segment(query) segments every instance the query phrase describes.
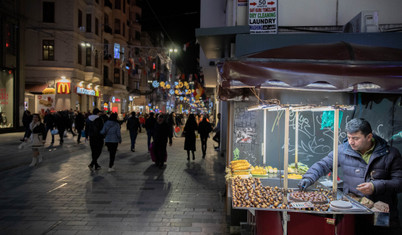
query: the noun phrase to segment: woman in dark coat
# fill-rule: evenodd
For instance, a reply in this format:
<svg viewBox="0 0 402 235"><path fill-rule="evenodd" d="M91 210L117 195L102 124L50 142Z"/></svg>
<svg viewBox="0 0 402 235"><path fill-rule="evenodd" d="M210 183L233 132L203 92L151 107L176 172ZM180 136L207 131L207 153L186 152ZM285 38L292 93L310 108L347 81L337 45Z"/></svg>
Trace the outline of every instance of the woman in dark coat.
<svg viewBox="0 0 402 235"><path fill-rule="evenodd" d="M189 162L190 158L190 151L192 152L193 160L195 160L195 157L194 153L196 150L196 139L195 132L198 128L196 120L194 114L190 114L188 119L185 125L184 129L185 141L184 146L184 150L187 150L187 155L188 157L187 159Z"/></svg>
<svg viewBox="0 0 402 235"><path fill-rule="evenodd" d="M200 135L201 144L203 156L201 157L205 158L207 147L207 141L209 137L209 133L212 131L212 127L210 123L209 124L208 116L209 115L205 114L201 122L199 123L198 132Z"/></svg>
<svg viewBox="0 0 402 235"><path fill-rule="evenodd" d="M153 147L152 147L155 154L155 165L159 167L159 168L163 168L165 159L166 154L167 156L167 151L166 149L168 141L170 146L172 145L172 133L168 123L165 120L163 115L159 115L156 120L155 126L153 130Z"/></svg>
<svg viewBox="0 0 402 235"><path fill-rule="evenodd" d="M80 141L82 134L82 130L84 130L85 123L85 119L84 115L80 112L78 110L78 112L75 118L75 127L77 131L78 136L77 139L77 141L78 145L81 141Z"/></svg>

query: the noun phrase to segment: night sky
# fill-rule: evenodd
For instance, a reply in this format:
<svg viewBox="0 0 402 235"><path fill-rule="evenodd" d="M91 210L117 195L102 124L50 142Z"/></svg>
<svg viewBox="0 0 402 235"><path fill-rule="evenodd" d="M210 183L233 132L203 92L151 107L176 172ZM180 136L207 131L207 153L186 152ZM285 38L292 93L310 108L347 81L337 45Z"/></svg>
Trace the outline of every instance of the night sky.
<svg viewBox="0 0 402 235"><path fill-rule="evenodd" d="M196 73L198 68L197 63L197 59L199 56L199 46L195 44L196 39L195 36L195 29L200 27L200 0L172 0L168 1L158 0L143 0L141 4L142 10L142 31L160 31L164 33L166 45L170 45L170 41L177 45L180 53L177 57L177 67L186 74ZM183 47L187 42L189 46L185 52L183 51Z"/></svg>

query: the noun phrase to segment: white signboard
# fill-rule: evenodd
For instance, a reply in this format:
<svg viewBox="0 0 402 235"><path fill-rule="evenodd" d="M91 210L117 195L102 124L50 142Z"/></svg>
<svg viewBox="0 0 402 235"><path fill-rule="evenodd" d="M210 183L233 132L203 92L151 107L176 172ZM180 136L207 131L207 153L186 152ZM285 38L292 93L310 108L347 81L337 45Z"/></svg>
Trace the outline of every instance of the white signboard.
<svg viewBox="0 0 402 235"><path fill-rule="evenodd" d="M85 89L86 88L77 87L77 93L79 94L83 94L88 95L95 96L95 90Z"/></svg>
<svg viewBox="0 0 402 235"><path fill-rule="evenodd" d="M55 94L43 94L37 96L38 102L38 108L37 112L42 113L44 113L48 108L49 110L54 109L55 105Z"/></svg>
<svg viewBox="0 0 402 235"><path fill-rule="evenodd" d="M259 33L272 34L277 34L277 0L249 0L249 20L250 32L255 34Z"/></svg>

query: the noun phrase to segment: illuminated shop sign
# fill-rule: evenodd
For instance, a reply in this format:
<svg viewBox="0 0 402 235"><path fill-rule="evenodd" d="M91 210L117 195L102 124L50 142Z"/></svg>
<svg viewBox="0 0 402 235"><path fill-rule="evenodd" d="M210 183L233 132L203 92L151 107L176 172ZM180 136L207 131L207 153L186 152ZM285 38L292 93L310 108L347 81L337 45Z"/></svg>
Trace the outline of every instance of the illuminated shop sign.
<svg viewBox="0 0 402 235"><path fill-rule="evenodd" d="M96 94L95 90L82 88L83 87L77 87L77 93L80 94L95 96Z"/></svg>
<svg viewBox="0 0 402 235"><path fill-rule="evenodd" d="M70 94L70 83L68 82L57 82L56 86L57 88L57 93L60 94Z"/></svg>
<svg viewBox="0 0 402 235"><path fill-rule="evenodd" d="M116 59L120 59L120 44L115 43L114 46L114 58Z"/></svg>

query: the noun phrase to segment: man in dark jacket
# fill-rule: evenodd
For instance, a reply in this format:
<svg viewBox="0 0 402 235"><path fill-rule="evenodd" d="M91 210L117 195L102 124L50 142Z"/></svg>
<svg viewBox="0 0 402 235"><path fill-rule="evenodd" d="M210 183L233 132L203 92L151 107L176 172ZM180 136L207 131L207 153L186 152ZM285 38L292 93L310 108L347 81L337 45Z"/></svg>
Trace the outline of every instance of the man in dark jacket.
<svg viewBox="0 0 402 235"><path fill-rule="evenodd" d="M61 146L64 142L64 133L67 127L68 120L66 116L64 111L58 111L55 115L54 117L55 125L58 130L58 132L60 140L60 144Z"/></svg>
<svg viewBox="0 0 402 235"><path fill-rule="evenodd" d="M127 130L128 130L130 134L131 146L131 151L134 152L135 152L135 143L137 136L139 130L141 133L141 128L139 120L136 116L135 114L137 113L133 112L132 112L130 117L127 120Z"/></svg>
<svg viewBox="0 0 402 235"><path fill-rule="evenodd" d="M88 117L86 121L86 125L85 129L86 139L87 141L89 138L92 155L92 160L90 164L87 166L92 170L98 170L101 168L97 161L102 152L102 150L104 142L104 136L99 132L102 130L104 123L102 118L100 117L102 114L99 109L95 108L93 111L93 114Z"/></svg>
<svg viewBox="0 0 402 235"><path fill-rule="evenodd" d="M342 144L338 146L338 164L343 170L344 178L343 176L344 184L343 189L344 193L352 193L360 197L366 197L375 202L380 201L387 203L390 209L390 220L391 226L398 227L398 213L397 206L398 200L396 194L402 192L402 157L397 149L389 146L385 140L373 134L370 124L364 119L357 118L350 121L346 124L347 139ZM299 183L300 189L305 189L311 185L322 176L326 175L332 170L333 164L333 154L332 152L326 157L312 165Z"/></svg>
<svg viewBox="0 0 402 235"><path fill-rule="evenodd" d="M164 115L159 115L157 119L157 121L155 125L153 136L154 143L153 148L155 155L156 160L155 161L155 165L159 167L159 168L163 168L164 163L166 154L167 154L167 150L166 150L168 139L170 147L172 144L172 133L168 123L164 120Z"/></svg>
<svg viewBox="0 0 402 235"><path fill-rule="evenodd" d="M150 116L146 119L145 126L147 133L147 138L148 150L150 149L151 137L153 137L153 131L155 126L156 120L154 117L154 113L152 112L148 115Z"/></svg>
<svg viewBox="0 0 402 235"><path fill-rule="evenodd" d="M82 134L82 130L84 129L85 123L85 119L83 114L79 111L78 111L76 115L74 120L75 122L75 129L76 127L78 137L77 138L77 142L78 144L82 141L80 141Z"/></svg>
<svg viewBox="0 0 402 235"><path fill-rule="evenodd" d="M45 114L44 118L45 130L45 140L47 136L47 134L48 132L53 130L55 123L54 117L50 110L48 109ZM52 140L51 141L51 145L55 144L54 143L54 135L51 135Z"/></svg>

